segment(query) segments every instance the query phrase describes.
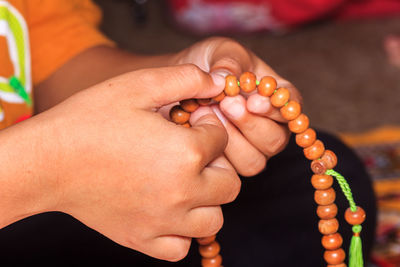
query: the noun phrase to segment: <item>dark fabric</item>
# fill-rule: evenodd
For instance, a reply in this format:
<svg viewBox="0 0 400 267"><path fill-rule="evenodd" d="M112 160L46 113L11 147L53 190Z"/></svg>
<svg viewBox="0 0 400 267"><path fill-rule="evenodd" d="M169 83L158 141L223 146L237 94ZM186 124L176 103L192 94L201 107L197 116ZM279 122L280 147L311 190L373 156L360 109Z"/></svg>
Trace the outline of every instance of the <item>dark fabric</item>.
<svg viewBox="0 0 400 267"><path fill-rule="evenodd" d="M304 158L301 149L297 147L292 138L286 150L269 161L266 170L255 177L244 178L241 192L236 202L224 206L225 225L217 237L221 244L225 267L270 266L276 267L297 266L318 267L326 265L323 260L323 250L320 242L321 236L317 229L318 221L315 211L317 207L313 199L314 190L310 183L311 172L309 168L310 162ZM79 266L156 266L200 266L200 260L197 250L197 245L193 244L188 257L176 264L152 259L144 255L118 245L96 232L86 227L71 217L61 213L48 213L31 217L6 227L0 231L0 261L3 266L27 266L49 264L56 266L66 265ZM363 225L362 237L364 246L364 255L368 255L372 245L376 218L376 207L371 182L364 169L362 164L352 151L334 137L320 132L318 135L328 149L335 151L340 161L335 169L347 177L354 194L356 203L362 206L367 211L367 219ZM351 227L343 220L343 214L348 205L336 185L337 197L336 202L339 208L340 233L344 236L344 248L347 252L351 234Z"/></svg>

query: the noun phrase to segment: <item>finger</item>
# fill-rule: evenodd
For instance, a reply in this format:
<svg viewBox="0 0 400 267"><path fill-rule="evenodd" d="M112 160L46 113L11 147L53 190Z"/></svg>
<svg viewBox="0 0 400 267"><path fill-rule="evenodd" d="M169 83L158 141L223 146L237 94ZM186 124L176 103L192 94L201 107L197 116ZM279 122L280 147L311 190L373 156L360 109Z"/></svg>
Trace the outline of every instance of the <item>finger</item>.
<svg viewBox="0 0 400 267"><path fill-rule="evenodd" d="M208 206L216 206L232 202L236 198L240 191L241 185L241 181L234 168L224 156L220 156L206 167L202 172L199 178L196 188L196 194L194 194L193 207Z"/></svg>
<svg viewBox="0 0 400 267"><path fill-rule="evenodd" d="M241 181L233 168L226 158L221 156L206 167L196 181L194 181L192 186L193 190L190 194L186 194L191 198L186 202L191 204L186 213L183 220L176 221L174 229L176 229L174 234L178 235L194 237L202 237L215 234L222 227L223 219L220 205L231 202L236 198L239 193L241 185Z"/></svg>
<svg viewBox="0 0 400 267"><path fill-rule="evenodd" d="M233 97L227 97L219 104L222 111L228 118L240 131L244 135L246 139L267 157L271 157L281 151L287 144L289 137L289 131L286 127L270 119L255 115L247 111L246 104L246 100L241 95Z"/></svg>
<svg viewBox="0 0 400 267"><path fill-rule="evenodd" d="M202 237L215 234L222 227L223 219L220 205L231 202L236 198L239 193L241 185L241 181L233 168L226 158L221 156L210 164L202 173L197 181L192 185L193 191L189 194L191 199L186 202L191 204L186 213L183 220L176 221L174 234L183 236L198 237Z"/></svg>
<svg viewBox="0 0 400 267"><path fill-rule="evenodd" d="M255 70L254 72L258 80L260 80L265 76L271 76L275 78L277 82L277 88L284 87L288 89L290 93L290 99L298 102L302 105L302 98L299 92L295 86L279 75L264 62L258 58L253 54L253 58L255 63ZM258 94L253 94L248 98L247 105L247 109L251 112L263 116L267 117L280 122L287 122L281 115L279 110L271 105L270 98L262 96Z"/></svg>
<svg viewBox="0 0 400 267"><path fill-rule="evenodd" d="M209 74L192 64L186 64L184 65L174 66L161 68L147 69L140 70L123 75L106 82L111 84L115 82L115 86L121 86L130 87L135 86L135 90L131 90L132 97L138 98L141 100L134 103L138 106L147 109L155 109L181 100L193 98L208 98L217 95L223 90L225 83L224 78L219 75ZM134 84L140 81L140 86Z"/></svg>
<svg viewBox="0 0 400 267"><path fill-rule="evenodd" d="M291 99L301 103L302 101L301 97L297 89L290 83L279 75L270 67L251 52L239 44L229 39L224 41L220 41L218 48L214 50L209 50L212 55L210 58L210 69L214 75L215 74L225 77L230 74L238 76L238 78L243 71L253 71L260 81L263 76L273 76L277 81L278 87L284 87L288 88L291 94ZM271 105L270 99L257 94L254 90L251 94L243 93L241 94L250 97L247 106L248 110L253 113L267 117L280 122L287 122L281 115L279 110Z"/></svg>
<svg viewBox="0 0 400 267"><path fill-rule="evenodd" d="M297 89L290 83L279 75L269 66L250 51L235 41L228 39L218 39L218 45L212 46L216 49L209 49L210 56L208 56L210 65L209 69L215 74L225 77L229 74L232 74L238 76L244 71L250 71L254 72L259 81L263 76L273 76L277 81L278 87L284 87L288 88L291 94L291 99L302 103L301 97ZM287 122L280 114L279 110L270 105L269 98L258 95L255 91L250 94L243 94L249 96L248 109L249 111L272 119L281 122Z"/></svg>
<svg viewBox="0 0 400 267"><path fill-rule="evenodd" d="M189 237L174 235L166 235L157 237L148 242L148 246L140 251L152 257L163 260L175 262L183 259L187 254L190 248L191 243L192 239Z"/></svg>
<svg viewBox="0 0 400 267"><path fill-rule="evenodd" d="M228 141L228 136L226 131L223 125L212 111L210 107L206 106L205 107L201 107L191 114L190 122L192 126L190 129L187 129L190 134L190 144L192 148L196 153L200 160L199 165L200 171L212 161L222 155Z"/></svg>
<svg viewBox="0 0 400 267"><path fill-rule="evenodd" d="M225 149L225 155L229 162L233 165L237 172L243 176L252 176L262 171L265 167L267 159L254 145L249 142L246 138L222 113L218 106L215 105L211 107L217 115L220 120L223 121L224 125L229 137L228 139L228 143Z"/></svg>
<svg viewBox="0 0 400 267"><path fill-rule="evenodd" d="M220 206L204 206L195 208L189 211L181 222L182 224L181 226L176 228L178 235L187 236L197 238L214 235L222 228L224 220L222 210Z"/></svg>
<svg viewBox="0 0 400 267"><path fill-rule="evenodd" d="M252 53L251 54L253 59L254 65L254 73L259 80L263 78L261 77L267 76L271 76L275 78L276 79L278 88L283 87L288 88L291 94L291 99L300 102L298 103L302 103L302 99L301 95L295 86L287 80L282 77L278 74L268 65L262 60Z"/></svg>

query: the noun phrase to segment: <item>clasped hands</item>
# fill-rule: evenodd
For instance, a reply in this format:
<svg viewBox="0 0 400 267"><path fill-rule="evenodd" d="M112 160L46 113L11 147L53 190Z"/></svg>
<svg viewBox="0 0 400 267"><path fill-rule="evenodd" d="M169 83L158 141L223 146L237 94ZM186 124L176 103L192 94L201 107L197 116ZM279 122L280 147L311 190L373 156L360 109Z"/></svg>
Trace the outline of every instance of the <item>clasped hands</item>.
<svg viewBox="0 0 400 267"><path fill-rule="evenodd" d="M111 79L76 94L65 101L21 124L19 128L30 127L41 133L39 141L47 144L39 147L44 157L35 159L35 164L52 166L44 172L36 174L41 180L34 183L35 188L45 183L49 191L37 190L46 194L34 207L36 213L54 210L65 212L118 243L157 258L175 262L185 257L189 249L192 237L202 237L215 234L222 227L223 217L220 205L233 201L239 193L241 184L238 173L244 176L252 176L263 170L268 159L283 149L288 142L289 132L278 110L272 107L268 98L255 94L245 96L227 97L218 105L201 107L191 115L192 128L185 128L168 121L160 113L166 115L170 106L183 99L215 97L224 89L225 75L232 74L238 76L245 71L251 71L260 79L267 74L277 79L278 86L289 88L294 99L300 102L300 95L296 89L251 52L233 40L222 38L211 38L196 44L170 57L171 66L134 71Z"/></svg>

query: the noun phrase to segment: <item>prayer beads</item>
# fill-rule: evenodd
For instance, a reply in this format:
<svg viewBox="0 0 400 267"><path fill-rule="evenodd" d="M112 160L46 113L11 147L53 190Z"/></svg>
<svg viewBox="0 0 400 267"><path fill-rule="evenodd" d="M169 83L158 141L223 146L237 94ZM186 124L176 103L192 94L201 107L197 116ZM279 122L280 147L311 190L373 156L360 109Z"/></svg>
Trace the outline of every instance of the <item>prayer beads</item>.
<svg viewBox="0 0 400 267"><path fill-rule="evenodd" d="M225 96L232 97L240 94L241 90L246 93L251 93L256 90L261 96L269 97L272 106L279 109L282 116L288 123L289 130L296 135L296 142L303 150L305 157L311 161L311 169L314 174L311 179L311 184L315 189L314 200L318 204L317 215L320 219L318 225L318 229L323 235L321 240L322 246L326 249L323 256L329 267L347 267L344 262L346 255L341 247L343 242L342 236L338 233L339 223L336 217L339 209L334 202L336 198L336 193L332 187L334 175L351 206L345 213L345 220L353 226L354 237L358 238L361 230L360 224L365 220L365 212L362 208L355 205L349 186L343 176L333 170L337 163L337 158L334 152L325 149L324 143L317 139L315 130L309 127L309 118L302 111L300 103L290 98L290 90L283 87L279 88L276 80L270 76L265 76L258 82L254 73L244 72L239 79L232 75L227 75L224 91L212 98L206 99L190 99L181 101L179 105L172 108L170 112L171 121L189 128L190 113L194 112L200 106L222 101ZM214 236L198 238L199 250L202 257L202 267L220 267L223 259L219 253L221 248ZM355 249L356 260L350 262L351 267L362 267L361 246Z"/></svg>

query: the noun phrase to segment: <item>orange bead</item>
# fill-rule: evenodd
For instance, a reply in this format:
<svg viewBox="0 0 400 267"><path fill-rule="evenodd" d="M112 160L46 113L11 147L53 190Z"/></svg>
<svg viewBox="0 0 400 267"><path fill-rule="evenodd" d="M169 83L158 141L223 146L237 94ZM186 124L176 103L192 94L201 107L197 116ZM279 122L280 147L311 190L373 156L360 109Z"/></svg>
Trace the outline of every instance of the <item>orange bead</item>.
<svg viewBox="0 0 400 267"><path fill-rule="evenodd" d="M254 91L256 88L256 77L253 73L249 72L244 72L240 77L240 87L244 92L248 93Z"/></svg>
<svg viewBox="0 0 400 267"><path fill-rule="evenodd" d="M283 106L287 103L288 103L290 97L290 93L288 89L283 87L281 88L279 88L270 98L271 103L273 107L279 108Z"/></svg>
<svg viewBox="0 0 400 267"><path fill-rule="evenodd" d="M338 264L340 264L344 262L346 256L344 250L340 248L340 249L333 250L329 250L325 251L324 256L325 261L329 264L333 265Z"/></svg>
<svg viewBox="0 0 400 267"><path fill-rule="evenodd" d="M197 238L197 241L199 245L207 245L215 241L216 237L216 235L214 235L210 236L201 238Z"/></svg>
<svg viewBox="0 0 400 267"><path fill-rule="evenodd" d="M327 170L326 163L320 159L316 159L318 160L313 160L311 163L311 170L316 174L325 174Z"/></svg>
<svg viewBox="0 0 400 267"><path fill-rule="evenodd" d="M293 120L298 117L301 113L301 105L297 102L292 100L288 102L288 104L283 106L280 110L280 112L283 118L289 121L289 120Z"/></svg>
<svg viewBox="0 0 400 267"><path fill-rule="evenodd" d="M336 217L338 210L336 204L332 203L333 204L325 205L321 205L317 207L317 214L320 219L332 219Z"/></svg>
<svg viewBox="0 0 400 267"><path fill-rule="evenodd" d="M189 121L190 117L190 113L189 113L185 111L178 105L175 105L170 111L170 117L172 121L178 124L184 124Z"/></svg>
<svg viewBox="0 0 400 267"><path fill-rule="evenodd" d="M220 267L222 263L222 259L221 255L217 255L216 257L212 258L202 258L201 263L202 267Z"/></svg>
<svg viewBox="0 0 400 267"><path fill-rule="evenodd" d="M328 169L332 169L336 166L337 162L337 157L334 152L333 152L330 150L325 150L324 154L322 155L321 160L325 162L326 164L326 168Z"/></svg>
<svg viewBox="0 0 400 267"><path fill-rule="evenodd" d="M290 131L297 134L301 133L305 131L306 131L309 126L309 121L308 117L304 114L300 114L297 118L288 122L288 126Z"/></svg>
<svg viewBox="0 0 400 267"><path fill-rule="evenodd" d="M306 158L310 160L314 160L320 158L323 154L325 152L325 148L323 143L319 140L316 140L312 145L306 148L304 148L304 154Z"/></svg>
<svg viewBox="0 0 400 267"><path fill-rule="evenodd" d="M181 125L187 128L191 128L191 126L189 122L185 123Z"/></svg>
<svg viewBox="0 0 400 267"><path fill-rule="evenodd" d="M220 246L218 242L215 241L207 245L203 245L199 246L199 251L201 256L205 258L212 258L218 255L220 251Z"/></svg>
<svg viewBox="0 0 400 267"><path fill-rule="evenodd" d="M328 264L327 267L346 267L348 266L344 263L340 263L342 264L332 265Z"/></svg>
<svg viewBox="0 0 400 267"><path fill-rule="evenodd" d="M226 75L226 82L224 91L227 96L235 96L239 94L240 92L240 87L238 86L238 82L236 77L232 75L228 75L227 77Z"/></svg>
<svg viewBox="0 0 400 267"><path fill-rule="evenodd" d="M314 198L315 202L319 205L328 205L332 204L335 200L336 196L335 190L332 188L328 188L330 189L320 190L316 190L314 194Z"/></svg>
<svg viewBox="0 0 400 267"><path fill-rule="evenodd" d="M343 240L342 236L338 233L333 233L335 234L328 235L324 235L322 238L321 242L324 248L328 250L334 250L338 249L342 246Z"/></svg>
<svg viewBox="0 0 400 267"><path fill-rule="evenodd" d="M186 99L188 100L184 100L180 101L181 108L185 111L188 112L192 113L192 112L196 111L199 106L199 105L195 99Z"/></svg>
<svg viewBox="0 0 400 267"><path fill-rule="evenodd" d="M326 235L333 234L337 232L339 228L339 224L336 218L331 219L325 220L320 220L318 226L319 231L324 235Z"/></svg>
<svg viewBox="0 0 400 267"><path fill-rule="evenodd" d="M220 94L212 98L214 101L218 102L222 101L225 97L226 96L223 90Z"/></svg>
<svg viewBox="0 0 400 267"><path fill-rule="evenodd" d="M268 97L269 97L273 94L277 87L277 83L275 79L273 77L269 76L266 76L262 78L258 86L258 93L263 96Z"/></svg>
<svg viewBox="0 0 400 267"><path fill-rule="evenodd" d="M203 99L197 99L198 104L202 106L205 106L210 104L212 100L211 98L207 98Z"/></svg>
<svg viewBox="0 0 400 267"><path fill-rule="evenodd" d="M311 179L311 182L314 188L317 189L327 189L331 187L333 183L333 179L332 176L328 175L322 175L314 174Z"/></svg>
<svg viewBox="0 0 400 267"><path fill-rule="evenodd" d="M365 212L361 207L357 206L357 208L355 212L351 211L350 207L346 210L345 215L345 219L349 224L354 225L358 225L363 223L366 217L366 213Z"/></svg>
<svg viewBox="0 0 400 267"><path fill-rule="evenodd" d="M315 142L316 138L316 132L311 128L309 128L302 133L296 134L296 144L299 146L304 148L310 146Z"/></svg>

